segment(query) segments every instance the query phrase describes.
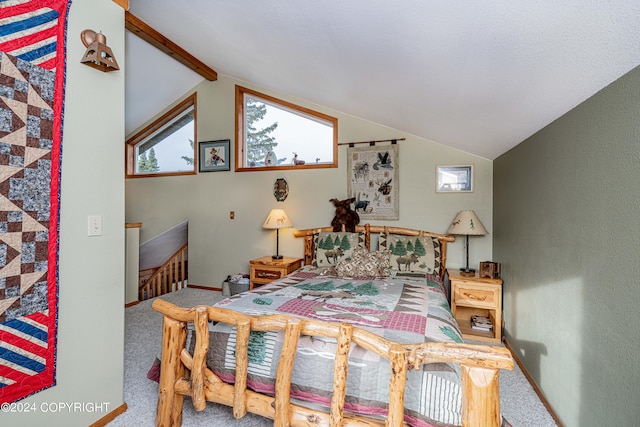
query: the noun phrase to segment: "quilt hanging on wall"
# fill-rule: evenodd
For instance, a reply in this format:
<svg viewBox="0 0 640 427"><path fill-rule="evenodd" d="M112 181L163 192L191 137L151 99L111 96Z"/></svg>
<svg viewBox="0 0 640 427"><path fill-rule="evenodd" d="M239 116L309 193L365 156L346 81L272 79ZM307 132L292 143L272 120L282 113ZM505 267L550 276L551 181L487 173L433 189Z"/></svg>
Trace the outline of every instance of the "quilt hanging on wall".
<svg viewBox="0 0 640 427"><path fill-rule="evenodd" d="M399 213L398 150L398 145L394 144L386 146L348 147L348 191L349 197L355 198L355 210L363 221L374 219L399 220Z"/></svg>
<svg viewBox="0 0 640 427"><path fill-rule="evenodd" d="M69 0L0 0L0 403L13 402L54 385L55 381L58 286L58 241L62 119L65 76L65 37Z"/></svg>

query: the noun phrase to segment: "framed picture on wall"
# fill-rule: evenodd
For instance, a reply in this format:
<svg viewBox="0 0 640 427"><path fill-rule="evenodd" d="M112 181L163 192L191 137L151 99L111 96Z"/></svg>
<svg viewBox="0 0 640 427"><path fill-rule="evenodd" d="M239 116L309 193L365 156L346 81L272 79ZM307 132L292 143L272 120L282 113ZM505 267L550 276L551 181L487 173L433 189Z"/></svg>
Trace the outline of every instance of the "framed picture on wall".
<svg viewBox="0 0 640 427"><path fill-rule="evenodd" d="M440 193L463 192L473 192L473 165L463 165L461 166L437 166L436 179L436 192Z"/></svg>
<svg viewBox="0 0 640 427"><path fill-rule="evenodd" d="M205 141L199 143L199 172L230 171L230 140L217 140L215 141Z"/></svg>

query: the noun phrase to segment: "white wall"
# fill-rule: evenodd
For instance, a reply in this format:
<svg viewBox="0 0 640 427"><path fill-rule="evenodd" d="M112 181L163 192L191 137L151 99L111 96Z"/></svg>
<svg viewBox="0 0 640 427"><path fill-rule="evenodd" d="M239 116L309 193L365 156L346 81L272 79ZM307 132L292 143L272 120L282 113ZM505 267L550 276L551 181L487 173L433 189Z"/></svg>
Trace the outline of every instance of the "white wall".
<svg viewBox="0 0 640 427"><path fill-rule="evenodd" d="M17 414L0 413L0 426L87 426L123 403L124 283L124 179L123 152L124 130L124 31L123 10L111 1L97 0L73 1L69 14L67 37L67 70L62 163L59 276L59 305L57 361L57 385L22 401L35 404L36 412ZM78 63L85 50L78 35L86 28L103 31L121 67L120 71L104 73ZM41 404L58 403L108 403L108 410L97 412L61 410L55 413L40 411ZM103 236L87 237L87 215L102 214Z"/></svg>
<svg viewBox="0 0 640 427"><path fill-rule="evenodd" d="M152 178L135 178L126 180L126 218L128 222L142 222L141 243L185 219L189 219L189 282L193 284L220 287L225 275L248 271L248 261L252 258L275 253L275 233L260 228L271 208L278 207L285 209L297 229L329 225L334 214L334 206L328 201L333 198L343 199L347 197L346 146L340 146L338 159L339 167L334 169L243 172L219 172L201 173L195 176ZM488 231L492 231L492 162L386 127L221 75L217 82L204 82L196 87L198 94L198 141L229 139L235 145L234 112L235 83L337 117L339 121L339 142L404 138L399 144L400 178L400 219L396 221L371 221L376 224L419 228L444 234L457 212L463 209L475 209ZM455 165L472 163L475 167L475 192L459 194L440 194L435 192L435 165ZM471 264L477 266L479 262L491 259L492 237L471 237ZM302 256L302 241L293 237L292 231L284 229L280 234L280 253L289 256ZM458 239L449 248L449 266L462 266L464 262L463 239ZM276 178L286 178L291 189L285 202L276 202L272 192ZM229 220L229 211L235 211L235 220Z"/></svg>

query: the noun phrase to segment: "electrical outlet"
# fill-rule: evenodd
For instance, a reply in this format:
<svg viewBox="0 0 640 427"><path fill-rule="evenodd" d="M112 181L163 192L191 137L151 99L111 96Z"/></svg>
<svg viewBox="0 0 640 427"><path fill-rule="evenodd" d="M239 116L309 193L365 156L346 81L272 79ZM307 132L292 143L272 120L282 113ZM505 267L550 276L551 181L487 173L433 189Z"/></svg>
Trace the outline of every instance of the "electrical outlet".
<svg viewBox="0 0 640 427"><path fill-rule="evenodd" d="M102 221L101 215L91 215L89 216L88 217L88 236L101 236L102 234L102 228L101 219Z"/></svg>

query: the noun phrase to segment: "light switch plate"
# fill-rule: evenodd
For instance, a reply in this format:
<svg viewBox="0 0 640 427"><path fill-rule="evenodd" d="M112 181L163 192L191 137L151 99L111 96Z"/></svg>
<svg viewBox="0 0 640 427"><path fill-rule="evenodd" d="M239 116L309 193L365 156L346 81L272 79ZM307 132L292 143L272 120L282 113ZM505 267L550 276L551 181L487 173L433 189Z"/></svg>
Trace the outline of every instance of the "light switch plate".
<svg viewBox="0 0 640 427"><path fill-rule="evenodd" d="M101 236L102 234L102 221L101 215L89 215L88 218L88 236Z"/></svg>

